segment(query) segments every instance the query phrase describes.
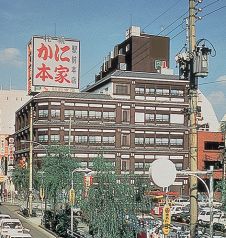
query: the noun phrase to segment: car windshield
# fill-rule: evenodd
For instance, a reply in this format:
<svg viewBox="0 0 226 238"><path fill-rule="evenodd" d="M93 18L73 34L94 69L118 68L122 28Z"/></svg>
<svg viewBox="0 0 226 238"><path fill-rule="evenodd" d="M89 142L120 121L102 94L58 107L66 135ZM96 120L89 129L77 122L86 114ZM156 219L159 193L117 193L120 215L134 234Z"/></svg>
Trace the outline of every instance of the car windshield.
<svg viewBox="0 0 226 238"><path fill-rule="evenodd" d="M0 216L0 221L1 219L5 219L8 218L6 219L10 218L7 214L6 216Z"/></svg>
<svg viewBox="0 0 226 238"><path fill-rule="evenodd" d="M20 229L22 229L21 223L19 222L4 222L3 224L3 228Z"/></svg>

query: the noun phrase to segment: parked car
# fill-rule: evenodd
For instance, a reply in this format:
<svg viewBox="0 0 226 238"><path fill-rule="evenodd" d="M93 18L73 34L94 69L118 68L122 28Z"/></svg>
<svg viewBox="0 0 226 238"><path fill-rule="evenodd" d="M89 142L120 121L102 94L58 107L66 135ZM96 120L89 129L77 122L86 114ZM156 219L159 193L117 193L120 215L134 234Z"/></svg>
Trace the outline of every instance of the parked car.
<svg viewBox="0 0 226 238"><path fill-rule="evenodd" d="M208 226L210 221L210 209L211 208L207 207L203 209L202 209L199 214L198 217L198 222L199 224L204 226ZM220 210L217 209L213 209L213 222L219 222L222 218L223 220L223 217L224 213Z"/></svg>
<svg viewBox="0 0 226 238"><path fill-rule="evenodd" d="M0 223L0 234L2 235L6 235L10 233L8 232L13 232L17 233L19 232L23 233L25 231L29 232L29 230L24 228L22 225L22 224L19 219L2 219Z"/></svg>
<svg viewBox="0 0 226 238"><path fill-rule="evenodd" d="M0 221L3 219L10 219L11 218L10 215L6 214L0 214Z"/></svg>
<svg viewBox="0 0 226 238"><path fill-rule="evenodd" d="M174 200L173 203L175 205L181 206L185 206L190 204L190 201L188 199L184 198L178 198Z"/></svg>
<svg viewBox="0 0 226 238"><path fill-rule="evenodd" d="M174 214L172 215L171 218L172 221L183 223L189 223L190 221L190 213L188 212L180 212L182 213Z"/></svg>
<svg viewBox="0 0 226 238"><path fill-rule="evenodd" d="M31 238L33 237L29 234L18 232L12 232L10 231L9 233L1 236L1 238Z"/></svg>
<svg viewBox="0 0 226 238"><path fill-rule="evenodd" d="M183 207L185 206L175 206L177 205L171 207L171 215L181 213L183 212Z"/></svg>

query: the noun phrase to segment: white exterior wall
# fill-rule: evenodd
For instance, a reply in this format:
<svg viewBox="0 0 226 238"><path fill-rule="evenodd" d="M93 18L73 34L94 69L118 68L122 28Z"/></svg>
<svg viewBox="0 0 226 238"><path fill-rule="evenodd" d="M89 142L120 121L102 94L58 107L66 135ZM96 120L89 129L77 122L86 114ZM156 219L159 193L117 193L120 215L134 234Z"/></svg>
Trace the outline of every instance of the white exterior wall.
<svg viewBox="0 0 226 238"><path fill-rule="evenodd" d="M99 87L98 88L98 89L92 92L94 93L101 94L105 94L109 95L113 97L113 84L111 81L110 83L103 85L105 86Z"/></svg>
<svg viewBox="0 0 226 238"><path fill-rule="evenodd" d="M213 108L211 104L207 98L203 95L201 91L198 91L198 106L201 106L201 112L202 120L198 122L198 125L201 125L207 123L209 124L209 131L212 132L219 132L220 130L220 124L215 113Z"/></svg>
<svg viewBox="0 0 226 238"><path fill-rule="evenodd" d="M7 134L9 135L14 133L15 131L15 112L31 98L30 96L27 96L27 92L24 90L1 90L0 93L0 134Z"/></svg>

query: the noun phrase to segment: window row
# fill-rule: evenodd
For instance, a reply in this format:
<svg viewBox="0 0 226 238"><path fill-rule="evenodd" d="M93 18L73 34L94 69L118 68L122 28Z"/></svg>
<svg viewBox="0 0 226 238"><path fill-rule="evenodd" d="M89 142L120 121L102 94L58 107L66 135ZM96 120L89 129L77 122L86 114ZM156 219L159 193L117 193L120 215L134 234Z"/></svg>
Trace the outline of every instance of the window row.
<svg viewBox="0 0 226 238"><path fill-rule="evenodd" d="M149 169L151 165L151 163L149 162L136 162L134 163L135 169ZM183 168L183 164L181 163L174 163L177 171L181 171Z"/></svg>
<svg viewBox="0 0 226 238"><path fill-rule="evenodd" d="M115 136L84 136L86 135L78 136L74 136L68 137L70 136L66 135L65 134L64 139L65 142L69 142L69 138L70 138L70 142L74 142L73 141L79 144L87 143L92 144L96 144L100 143L111 144L115 143ZM38 141L41 142L48 142L49 138L49 136L47 135L39 135L38 137ZM50 135L50 141L53 142L60 142L60 135L54 134L55 135Z"/></svg>
<svg viewBox="0 0 226 238"><path fill-rule="evenodd" d="M158 138L157 136L157 138L151 137L146 138L140 137L136 137L134 142L136 146L137 145L145 145L143 144L150 145L168 145L170 144L172 146L182 146L183 144L183 139L181 138L170 138L170 139L166 137L162 137Z"/></svg>
<svg viewBox="0 0 226 238"><path fill-rule="evenodd" d="M142 94L142 95L146 94L151 95L159 95L157 96L161 95L166 96L172 95L170 96L184 96L184 91L179 89L173 89L169 90L171 89L157 88L150 88L140 87L136 87L135 89L135 93L138 94Z"/></svg>
<svg viewBox="0 0 226 238"><path fill-rule="evenodd" d="M78 110L64 110L64 116L67 117L85 118L103 118L101 117L108 119L114 119L115 117L115 112L113 111L103 111L105 112L97 111L96 111ZM47 118L49 114L48 109L40 109L39 112L39 117ZM58 109L51 109L51 116L52 118L56 117L60 117L60 110Z"/></svg>

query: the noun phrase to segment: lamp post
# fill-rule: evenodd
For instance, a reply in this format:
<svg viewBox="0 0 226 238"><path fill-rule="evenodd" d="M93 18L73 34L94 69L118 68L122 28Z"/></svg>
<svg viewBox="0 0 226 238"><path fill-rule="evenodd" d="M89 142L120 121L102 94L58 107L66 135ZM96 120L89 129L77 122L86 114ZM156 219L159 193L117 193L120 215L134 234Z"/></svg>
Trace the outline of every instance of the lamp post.
<svg viewBox="0 0 226 238"><path fill-rule="evenodd" d="M47 149L46 147L38 142L33 141L29 140L21 140L21 143L28 143L30 144L29 153L29 216L33 215L32 214L32 207L33 191L33 144L36 144L41 146L46 150L46 154L48 154Z"/></svg>
<svg viewBox="0 0 226 238"><path fill-rule="evenodd" d="M183 175L187 175L192 176L198 179L202 182L205 187L207 191L209 200L210 214L210 238L213 238L213 198L214 194L213 185L213 171L214 167L212 166L210 166L210 169L206 171L178 171L177 174ZM206 183L199 175L209 175L210 177L210 181L209 185L210 187L209 189Z"/></svg>
<svg viewBox="0 0 226 238"><path fill-rule="evenodd" d="M77 168L75 169L71 172L71 188L70 193L72 197L70 203L71 201L71 236L73 237L74 230L73 229L73 209L74 203L73 199L75 199L74 183L73 178L74 173L77 172L81 172L79 173L84 172L86 174L87 174L89 173L93 171L87 168L83 169L84 168ZM72 195L73 193L74 195Z"/></svg>

